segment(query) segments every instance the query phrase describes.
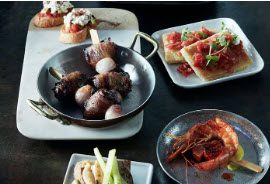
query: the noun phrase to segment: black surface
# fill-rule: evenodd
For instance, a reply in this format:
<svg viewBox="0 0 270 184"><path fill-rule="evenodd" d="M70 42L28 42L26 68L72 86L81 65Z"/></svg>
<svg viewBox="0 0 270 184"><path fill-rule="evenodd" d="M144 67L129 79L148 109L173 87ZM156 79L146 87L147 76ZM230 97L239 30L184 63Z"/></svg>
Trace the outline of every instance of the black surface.
<svg viewBox="0 0 270 184"><path fill-rule="evenodd" d="M246 78L232 81L199 89L190 90L179 88L172 83L162 63L157 55L150 60L156 74L157 80L156 88L150 101L145 110L144 123L140 132L132 138L116 141L43 141L31 140L22 136L16 128L16 110L19 86L24 54L24 50L28 24L33 15L41 8L41 2L0 2L0 51L1 55L0 64L0 117L1 121L0 128L0 163L1 167L0 174L0 184L11 183L37 183L41 184L62 183L65 172L70 157L73 152L88 154L93 154L92 148L98 146L103 153L107 153L109 149L115 147L119 158L124 158L133 160L153 163L154 167L153 183L173 183L165 174L158 164L155 151L157 138L165 125L177 115L190 111L205 108L216 108L234 112L243 116L256 123L258 127L262 129L268 139L270 138L270 115L269 111L270 91L270 66L268 62L270 58L269 50L270 18L269 12L270 3L266 2L220 2L197 5L182 5L184 3L168 5L154 5L122 3L94 2L77 2L73 4L78 7L112 7L128 9L137 15L140 26L140 30L150 34L160 29L218 17L229 17L235 19L250 40L254 45L265 61L265 69L259 74ZM143 54L148 52L152 49L148 44L142 43ZM260 183L270 183L269 171Z"/></svg>

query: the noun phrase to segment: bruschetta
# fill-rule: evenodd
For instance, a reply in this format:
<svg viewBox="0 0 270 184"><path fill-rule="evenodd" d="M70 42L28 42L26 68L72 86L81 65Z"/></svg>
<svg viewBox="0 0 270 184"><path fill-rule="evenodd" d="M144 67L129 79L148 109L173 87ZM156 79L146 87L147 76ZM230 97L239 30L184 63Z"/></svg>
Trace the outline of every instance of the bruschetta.
<svg viewBox="0 0 270 184"><path fill-rule="evenodd" d="M223 77L228 76L236 72L242 71L251 65L252 61L244 49L243 44L239 37L233 33L228 31L223 31L203 40L197 42L186 47L182 48L181 52L184 58L188 63L194 71L199 78L205 81L214 80Z"/></svg>
<svg viewBox="0 0 270 184"><path fill-rule="evenodd" d="M73 9L73 5L69 2L61 1L44 1L43 4L43 8L39 13L35 15L33 22L36 27L45 28L53 27L61 25L64 22L63 17Z"/></svg>
<svg viewBox="0 0 270 184"><path fill-rule="evenodd" d="M73 9L72 11L65 16L64 17L64 24L61 29L60 32L60 41L64 43L78 43L82 42L87 38L88 32L89 27L95 27L96 22L94 17L91 12L87 9L79 9L77 10Z"/></svg>
<svg viewBox="0 0 270 184"><path fill-rule="evenodd" d="M168 64L181 63L185 62L183 57L180 51L182 48L192 44L200 40L206 39L214 34L215 33L203 27L198 31L194 31L192 32L187 29L183 29L182 32L172 32L163 34L162 39L164 47L165 55L165 59Z"/></svg>

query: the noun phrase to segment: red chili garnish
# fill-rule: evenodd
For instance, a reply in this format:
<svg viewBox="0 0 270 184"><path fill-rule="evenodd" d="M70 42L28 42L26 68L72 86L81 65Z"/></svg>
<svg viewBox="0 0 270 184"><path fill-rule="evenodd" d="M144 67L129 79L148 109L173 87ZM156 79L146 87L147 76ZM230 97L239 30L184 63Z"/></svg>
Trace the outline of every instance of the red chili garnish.
<svg viewBox="0 0 270 184"><path fill-rule="evenodd" d="M193 70L187 62L183 62L185 63L181 63L177 69L177 71L181 73L184 77L187 77L193 73L195 72Z"/></svg>

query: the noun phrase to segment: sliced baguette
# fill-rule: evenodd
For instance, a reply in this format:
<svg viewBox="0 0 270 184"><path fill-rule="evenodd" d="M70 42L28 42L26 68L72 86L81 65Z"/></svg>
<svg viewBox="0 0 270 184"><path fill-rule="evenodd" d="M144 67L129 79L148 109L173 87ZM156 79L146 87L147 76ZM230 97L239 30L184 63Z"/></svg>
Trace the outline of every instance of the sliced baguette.
<svg viewBox="0 0 270 184"><path fill-rule="evenodd" d="M202 69L194 66L194 55L197 50L197 43L195 43L181 49L181 52L184 58L188 63L194 71L197 76L204 81L208 81L213 80L224 77L228 76L236 72L238 72L244 70L250 66L253 62L252 61L249 57L244 49L243 50L243 54L241 55L237 58L237 62L230 71L221 69L209 70ZM203 42L207 42L218 34L220 33L218 33L202 41Z"/></svg>
<svg viewBox="0 0 270 184"><path fill-rule="evenodd" d="M172 50L166 47L169 43L167 39L167 38L170 33L166 33L162 35L162 39L164 47L165 57L166 62L169 64L174 64L184 62L183 58L180 54L179 56L179 51Z"/></svg>
<svg viewBox="0 0 270 184"><path fill-rule="evenodd" d="M64 21L62 16L58 17L52 17L44 16L40 16L39 12L38 14L35 15L33 22L36 27L45 28L53 27L57 26L62 25Z"/></svg>
<svg viewBox="0 0 270 184"><path fill-rule="evenodd" d="M88 28L86 27L79 31L75 33L67 33L63 30L65 30L65 28L66 27L62 26L60 32L60 36L59 40L63 43L69 43L73 44L74 43L78 43L82 42L87 38L88 32Z"/></svg>

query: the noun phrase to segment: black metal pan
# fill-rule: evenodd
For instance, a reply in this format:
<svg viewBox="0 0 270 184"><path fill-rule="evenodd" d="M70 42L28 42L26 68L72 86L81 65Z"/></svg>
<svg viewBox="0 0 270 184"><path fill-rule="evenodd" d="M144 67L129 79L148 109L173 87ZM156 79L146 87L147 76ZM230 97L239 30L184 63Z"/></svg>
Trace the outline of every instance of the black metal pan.
<svg viewBox="0 0 270 184"><path fill-rule="evenodd" d="M59 119L66 123L74 123L82 126L93 127L106 127L120 122L128 118L130 118L142 111L153 92L155 85L155 75L151 66L147 60L155 54L158 48L158 43L148 35L139 31L135 36L131 46L127 48L121 46L117 46L116 62L117 62L120 68L129 73L132 81L132 90L121 104L124 113L125 114L118 118L106 120L90 120L84 119L81 111L76 105L64 105L58 102L54 95L52 89L57 81L49 72L49 68L52 67L63 74L67 74L77 70L89 75L93 75L94 73L86 62L82 51L90 45L81 45L70 48L60 52L52 57L44 64L39 73L37 81L37 88L41 97L41 101L28 100L28 104L36 111L40 114L50 119ZM153 51L148 56L144 57L133 49L138 37L142 37L154 46Z"/></svg>

